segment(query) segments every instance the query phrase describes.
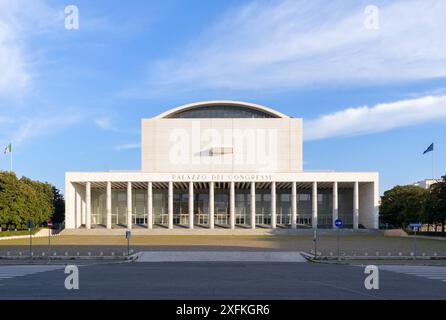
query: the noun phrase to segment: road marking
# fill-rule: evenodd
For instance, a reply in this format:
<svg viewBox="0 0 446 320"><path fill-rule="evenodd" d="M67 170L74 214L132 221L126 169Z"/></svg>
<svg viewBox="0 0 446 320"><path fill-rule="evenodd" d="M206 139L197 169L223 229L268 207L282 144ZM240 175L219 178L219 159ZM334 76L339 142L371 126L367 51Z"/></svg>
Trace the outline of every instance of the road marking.
<svg viewBox="0 0 446 320"><path fill-rule="evenodd" d="M442 266L409 266L399 265L401 266L395 265L379 265L379 270L389 271L401 273L414 276L426 278L432 280L438 280L446 283L446 267Z"/></svg>
<svg viewBox="0 0 446 320"><path fill-rule="evenodd" d="M50 271L57 270L65 268L65 265L9 265L7 266L0 266L0 281L4 279L9 279L22 276L33 274Z"/></svg>
<svg viewBox="0 0 446 320"><path fill-rule="evenodd" d="M137 254L138 257L137 262L301 262L299 263L308 261L298 252L285 252L257 251L253 252L241 251L145 251Z"/></svg>

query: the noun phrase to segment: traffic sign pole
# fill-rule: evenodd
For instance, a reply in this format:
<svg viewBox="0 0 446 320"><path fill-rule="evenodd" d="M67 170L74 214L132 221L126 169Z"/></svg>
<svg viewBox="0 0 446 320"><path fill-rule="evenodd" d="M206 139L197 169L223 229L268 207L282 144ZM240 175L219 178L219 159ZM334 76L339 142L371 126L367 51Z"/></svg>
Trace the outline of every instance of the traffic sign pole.
<svg viewBox="0 0 446 320"><path fill-rule="evenodd" d="M338 261L340 261L340 229L338 226L337 239L337 253Z"/></svg>
<svg viewBox="0 0 446 320"><path fill-rule="evenodd" d="M337 235L337 260L340 261L340 230L343 224L341 219L336 219L335 222L335 226L336 226L338 230Z"/></svg>
<svg viewBox="0 0 446 320"><path fill-rule="evenodd" d="M129 231L126 231L127 246L128 252L128 256L130 256L130 245L131 231L127 230Z"/></svg>
<svg viewBox="0 0 446 320"><path fill-rule="evenodd" d="M316 260L317 258L317 229L315 229L314 232L314 254Z"/></svg>
<svg viewBox="0 0 446 320"><path fill-rule="evenodd" d="M417 229L415 226L414 230L413 243L414 259L415 261L416 257L416 235L418 227Z"/></svg>
<svg viewBox="0 0 446 320"><path fill-rule="evenodd" d="M50 219L47 223L48 229L48 259L50 259L50 255L51 251L50 252L51 244L51 233L52 225L53 225L51 220Z"/></svg>

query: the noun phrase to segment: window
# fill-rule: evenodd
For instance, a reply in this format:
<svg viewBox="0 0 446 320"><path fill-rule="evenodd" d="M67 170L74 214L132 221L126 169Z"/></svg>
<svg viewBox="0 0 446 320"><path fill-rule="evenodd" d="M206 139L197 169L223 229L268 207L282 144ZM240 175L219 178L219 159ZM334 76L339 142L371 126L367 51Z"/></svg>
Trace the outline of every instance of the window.
<svg viewBox="0 0 446 320"><path fill-rule="evenodd" d="M298 200L301 201L310 201L311 199L311 195L309 194L298 194Z"/></svg>
<svg viewBox="0 0 446 320"><path fill-rule="evenodd" d="M251 108L245 106L231 105L223 105L213 104L215 105L201 106L185 110L181 110L175 113L168 116L168 118L278 118L277 116L264 111Z"/></svg>

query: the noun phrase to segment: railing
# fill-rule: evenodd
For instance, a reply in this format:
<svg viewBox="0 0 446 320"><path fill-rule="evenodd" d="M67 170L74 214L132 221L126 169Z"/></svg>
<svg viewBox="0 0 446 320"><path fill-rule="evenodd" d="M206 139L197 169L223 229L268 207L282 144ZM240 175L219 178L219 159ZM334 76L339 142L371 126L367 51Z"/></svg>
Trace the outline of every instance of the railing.
<svg viewBox="0 0 446 320"><path fill-rule="evenodd" d="M228 208L222 209L216 208L216 210L214 214L214 223L216 224L220 224L225 225L229 224L229 217Z"/></svg>
<svg viewBox="0 0 446 320"><path fill-rule="evenodd" d="M215 224L228 225L230 219L229 208L215 208L214 219ZM291 209L285 210L278 208L276 215L276 225L291 225L292 216ZM235 208L235 224L240 225L249 224L250 220L250 214L248 208ZM255 223L258 225L271 225L271 217L270 210L261 207L260 212L256 212L255 217ZM111 224L127 225L127 212L120 208L116 208L116 211L111 213ZM194 224L205 225L209 225L209 216L208 209L204 210L197 208L198 212L194 212ZM173 223L181 225L189 225L189 212L180 207L180 212L173 215ZM163 207L161 213L153 212L153 224L167 225L169 216ZM132 223L138 225L147 225L147 214L144 209L144 212L132 213ZM96 213L91 213L91 225L106 225L106 214ZM333 218L331 214L318 214L318 226L332 226L333 222ZM300 225L312 226L312 214L297 214L296 223ZM342 220L344 225L353 225L353 213L341 213L337 216Z"/></svg>
<svg viewBox="0 0 446 320"><path fill-rule="evenodd" d="M199 212L194 215L194 222L195 220L196 224L203 225L207 225L209 222L209 214L207 213Z"/></svg>
<svg viewBox="0 0 446 320"><path fill-rule="evenodd" d="M312 224L312 219L311 215L298 215L296 221L297 224L300 225L304 225L311 226Z"/></svg>

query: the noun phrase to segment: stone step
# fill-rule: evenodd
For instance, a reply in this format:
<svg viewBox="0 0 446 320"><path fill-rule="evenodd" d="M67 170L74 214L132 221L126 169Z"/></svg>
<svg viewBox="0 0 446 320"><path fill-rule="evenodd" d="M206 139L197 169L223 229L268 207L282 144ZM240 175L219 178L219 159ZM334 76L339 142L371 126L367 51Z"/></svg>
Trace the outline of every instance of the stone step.
<svg viewBox="0 0 446 320"><path fill-rule="evenodd" d="M254 251L145 251L135 254L137 262L297 262L302 263L307 261L300 252L288 252Z"/></svg>
<svg viewBox="0 0 446 320"><path fill-rule="evenodd" d="M221 228L212 229L200 228L189 229L180 227L175 227L174 229L158 228L151 229L143 228L133 228L131 231L133 235L143 235L147 236L152 235L229 235L272 235L313 235L314 231L311 229L277 229L259 228L253 229L237 228L233 230L229 229ZM61 232L62 235L80 235L78 236L87 235L102 235L106 236L117 235L121 235L125 236L126 228L112 228L114 229L97 228L89 229L81 228L79 229L66 229ZM382 231L377 230L365 229L354 230L350 229L342 229L340 234L382 234ZM318 235L336 235L338 231L331 229L318 229Z"/></svg>

